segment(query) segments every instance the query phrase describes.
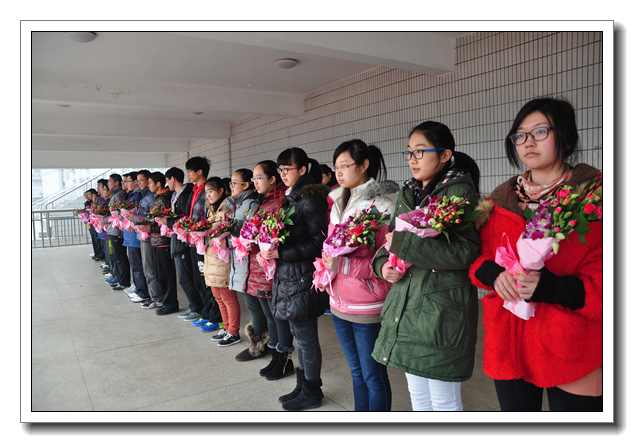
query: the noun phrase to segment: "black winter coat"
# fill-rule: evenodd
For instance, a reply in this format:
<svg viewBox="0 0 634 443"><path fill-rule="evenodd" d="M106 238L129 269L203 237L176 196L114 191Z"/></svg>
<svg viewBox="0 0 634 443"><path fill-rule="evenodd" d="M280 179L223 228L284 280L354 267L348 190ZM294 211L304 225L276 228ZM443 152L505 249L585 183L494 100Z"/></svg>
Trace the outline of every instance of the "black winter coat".
<svg viewBox="0 0 634 443"><path fill-rule="evenodd" d="M315 270L313 262L320 256L328 228L328 203L327 198L330 188L321 184L315 184L313 178L307 174L299 179L288 196L283 197L282 206L288 212L295 206L295 212L290 216L294 224L289 227L289 234L284 243L278 247L279 257L276 261L276 269L273 283L271 308L273 316L278 319L293 321L303 321L316 318L323 314L328 307L328 294L311 289L313 276Z"/></svg>

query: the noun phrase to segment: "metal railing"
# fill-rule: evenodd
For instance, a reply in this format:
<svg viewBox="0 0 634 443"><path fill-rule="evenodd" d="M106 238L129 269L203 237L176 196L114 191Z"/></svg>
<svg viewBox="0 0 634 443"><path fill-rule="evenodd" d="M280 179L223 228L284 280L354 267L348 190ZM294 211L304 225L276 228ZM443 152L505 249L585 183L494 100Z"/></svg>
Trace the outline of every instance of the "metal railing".
<svg viewBox="0 0 634 443"><path fill-rule="evenodd" d="M40 248L66 246L88 244L92 242L87 226L78 217L74 215L74 210L48 210L32 211L31 226L31 236L32 248Z"/></svg>
<svg viewBox="0 0 634 443"><path fill-rule="evenodd" d="M59 210L61 205L63 208L65 205L83 203L84 199L83 195L89 188L97 188L97 183L98 179L107 178L113 171L112 167L103 172L85 180L68 188L64 188L48 196L32 205L32 210L36 211L39 210L55 209L55 205ZM54 207L49 208L50 204Z"/></svg>

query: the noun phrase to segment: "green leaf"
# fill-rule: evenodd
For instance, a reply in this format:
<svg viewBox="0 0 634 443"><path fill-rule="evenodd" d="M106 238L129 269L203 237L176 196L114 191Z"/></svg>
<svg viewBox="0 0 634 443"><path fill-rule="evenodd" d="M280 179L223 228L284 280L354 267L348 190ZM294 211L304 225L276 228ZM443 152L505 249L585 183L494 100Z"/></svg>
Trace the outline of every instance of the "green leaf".
<svg viewBox="0 0 634 443"><path fill-rule="evenodd" d="M535 217L535 212L528 206L526 206L524 211L524 215L526 219L526 220L530 221L531 220ZM550 207L549 208L550 210Z"/></svg>

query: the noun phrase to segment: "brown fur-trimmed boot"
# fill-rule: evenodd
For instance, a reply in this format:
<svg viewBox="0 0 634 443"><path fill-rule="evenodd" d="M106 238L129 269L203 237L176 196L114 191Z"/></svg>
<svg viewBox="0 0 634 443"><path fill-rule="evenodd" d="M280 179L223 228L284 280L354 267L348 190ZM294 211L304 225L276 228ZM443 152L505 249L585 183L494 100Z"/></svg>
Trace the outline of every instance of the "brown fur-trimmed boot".
<svg viewBox="0 0 634 443"><path fill-rule="evenodd" d="M269 333L266 329L262 334L258 334L253 328L251 323L249 323L244 327L245 334L249 341L249 347L238 354L235 358L238 361L249 361L264 356L269 349L266 345L269 341Z"/></svg>

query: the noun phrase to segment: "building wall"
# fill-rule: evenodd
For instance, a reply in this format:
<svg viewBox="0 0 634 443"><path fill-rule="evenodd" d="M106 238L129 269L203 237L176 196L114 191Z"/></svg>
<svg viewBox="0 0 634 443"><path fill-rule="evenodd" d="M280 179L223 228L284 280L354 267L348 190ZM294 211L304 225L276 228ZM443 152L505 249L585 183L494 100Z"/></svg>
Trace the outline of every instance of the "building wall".
<svg viewBox="0 0 634 443"><path fill-rule="evenodd" d="M410 171L400 153L407 149L407 136L410 129L424 120L435 120L446 124L453 131L458 150L468 153L478 162L481 170L481 191L488 195L499 183L518 172L510 167L504 155L504 138L517 112L526 101L544 95L561 97L570 101L576 109L582 154L580 160L602 169L602 32L479 32L456 39L454 72L440 76L430 76L392 68L378 67L309 93L305 98L305 116L298 118L250 117L232 123L230 140L191 140L188 154L168 155L168 165L183 167L188 157L205 154L212 162L211 175L228 176L239 167L253 168L258 161L269 159L274 160L284 148L299 146L321 163L332 164L332 153L341 142L354 138L358 138L382 148L388 168L388 178L401 182L410 177Z"/></svg>

